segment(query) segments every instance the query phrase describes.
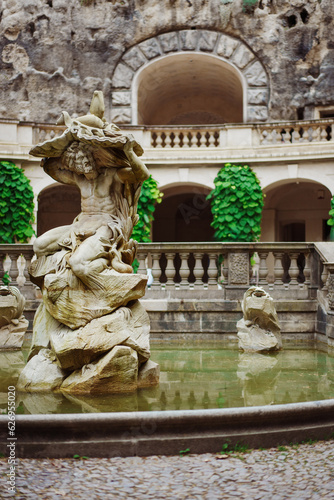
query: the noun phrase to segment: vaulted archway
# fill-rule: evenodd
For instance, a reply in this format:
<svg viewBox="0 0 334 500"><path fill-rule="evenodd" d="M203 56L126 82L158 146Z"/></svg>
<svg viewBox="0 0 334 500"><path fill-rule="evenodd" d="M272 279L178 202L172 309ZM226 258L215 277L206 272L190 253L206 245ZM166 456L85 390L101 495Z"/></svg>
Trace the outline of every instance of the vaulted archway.
<svg viewBox="0 0 334 500"><path fill-rule="evenodd" d="M200 53L184 52L160 58L147 65L139 72L134 84L137 101L133 116L135 123L146 125L192 125L233 123L243 122L244 112L244 82L241 73L232 65L214 56Z"/></svg>
<svg viewBox="0 0 334 500"><path fill-rule="evenodd" d="M163 125L170 124L199 124L235 122L257 122L266 121L268 117L269 89L269 79L261 62L248 46L240 40L218 32L203 30L182 30L167 33L153 37L134 46L124 53L116 67L112 77L112 103L111 118L114 123L125 124ZM235 114L231 111L235 105Z"/></svg>
<svg viewBox="0 0 334 500"><path fill-rule="evenodd" d="M321 184L304 179L298 179L294 181L287 180L268 187L265 191L266 193L265 204L263 212L261 241L322 241L328 239L330 227L326 224L329 217L331 194L328 188Z"/></svg>

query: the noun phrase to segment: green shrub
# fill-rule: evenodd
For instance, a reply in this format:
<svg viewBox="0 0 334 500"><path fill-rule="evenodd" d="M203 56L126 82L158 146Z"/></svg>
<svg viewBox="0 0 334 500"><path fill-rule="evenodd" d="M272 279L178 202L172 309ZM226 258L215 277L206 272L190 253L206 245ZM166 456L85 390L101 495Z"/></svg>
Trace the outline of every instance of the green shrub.
<svg viewBox="0 0 334 500"><path fill-rule="evenodd" d="M259 181L252 169L247 165L242 165L226 164L219 172L214 181L215 187L208 196L207 198L211 200L211 209L213 217L213 221L211 224L215 231L214 238L219 241L256 241L260 238L262 210L264 205L263 196Z"/></svg>
<svg viewBox="0 0 334 500"><path fill-rule="evenodd" d="M34 233L32 226L34 219L33 213L34 209L34 205L33 201L34 197L33 191L29 180L25 175L23 170L11 162L5 161L0 161L0 183L1 187L0 194L0 244L17 243L26 243Z"/></svg>
<svg viewBox="0 0 334 500"><path fill-rule="evenodd" d="M137 212L139 216L139 220L133 230L132 237L135 240L139 242L151 242L151 226L154 219L153 213L154 213L156 204L161 203L163 195L159 190L157 182L151 176L142 184L141 193L138 201Z"/></svg>

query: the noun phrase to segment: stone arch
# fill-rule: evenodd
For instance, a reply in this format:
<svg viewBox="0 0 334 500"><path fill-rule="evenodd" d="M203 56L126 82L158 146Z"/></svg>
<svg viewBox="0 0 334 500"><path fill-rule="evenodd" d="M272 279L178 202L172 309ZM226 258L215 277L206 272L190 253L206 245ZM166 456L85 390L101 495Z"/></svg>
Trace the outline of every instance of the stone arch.
<svg viewBox="0 0 334 500"><path fill-rule="evenodd" d="M37 237L47 231L56 227L71 224L76 216L80 213L80 190L75 186L65 185L57 183L49 186L44 189L39 193L38 198L37 225Z"/></svg>
<svg viewBox="0 0 334 500"><path fill-rule="evenodd" d="M165 186L160 188L164 194L161 204L156 207L152 231L152 238L154 242L161 241L186 241L190 242L201 241L213 241L214 230L210 225L212 218L210 207L210 203L206 198L211 189L206 186L192 183L178 183Z"/></svg>
<svg viewBox="0 0 334 500"><path fill-rule="evenodd" d="M224 64L229 66L239 73L243 82L244 107L243 122L260 122L268 120L269 80L265 68L255 54L240 40L218 32L205 30L182 30L167 33L153 37L134 46L125 52L116 67L112 79L112 103L111 118L113 122L121 124L136 123L134 109L137 105L133 89L139 72L152 63L174 54L196 54L213 56Z"/></svg>
<svg viewBox="0 0 334 500"><path fill-rule="evenodd" d="M287 179L276 182L268 186L265 190L266 195L263 213L261 241L321 241L326 240L329 234L329 226L325 223L329 217L331 195L330 191L324 184L308 179L296 178L298 179Z"/></svg>

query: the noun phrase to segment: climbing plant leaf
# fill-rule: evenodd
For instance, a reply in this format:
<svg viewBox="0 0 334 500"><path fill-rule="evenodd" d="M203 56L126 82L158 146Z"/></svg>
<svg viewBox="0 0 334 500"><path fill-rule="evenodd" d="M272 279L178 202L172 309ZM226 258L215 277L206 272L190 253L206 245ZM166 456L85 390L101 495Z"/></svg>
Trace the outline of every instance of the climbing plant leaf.
<svg viewBox="0 0 334 500"><path fill-rule="evenodd" d="M139 242L151 242L151 226L154 219L153 215L155 210L156 204L161 203L163 195L160 191L158 187L157 181L150 176L142 185L141 192L138 202L137 211L139 218L139 220L133 231L132 236L133 239Z"/></svg>
<svg viewBox="0 0 334 500"><path fill-rule="evenodd" d="M264 203L263 198L264 198L259 181L252 169L247 165L225 164L218 174L214 181L215 187L207 197L211 202L211 209L213 217L213 221L211 224L215 231L214 238L219 241L256 241L260 238L262 210Z"/></svg>
<svg viewBox="0 0 334 500"><path fill-rule="evenodd" d="M25 176L24 171L13 163L8 161L0 161L0 179L1 183L0 194L0 244L13 243L25 243L33 236L34 232L32 225L34 221L34 217L33 213L34 209L34 194L29 179Z"/></svg>

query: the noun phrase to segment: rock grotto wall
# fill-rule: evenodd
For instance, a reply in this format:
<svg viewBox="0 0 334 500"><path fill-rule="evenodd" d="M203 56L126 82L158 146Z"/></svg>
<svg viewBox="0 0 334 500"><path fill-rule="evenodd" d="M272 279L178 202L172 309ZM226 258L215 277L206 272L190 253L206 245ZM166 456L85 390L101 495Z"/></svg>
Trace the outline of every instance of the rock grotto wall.
<svg viewBox="0 0 334 500"><path fill-rule="evenodd" d="M0 7L0 51L1 57L0 86L0 117L30 121L50 122L54 123L63 109L80 114L86 113L94 89L103 90L106 102L107 118L111 116L111 95L113 74L118 62L131 47L160 34L186 29L211 30L237 38L250 48L267 72L270 87L269 120L308 118L314 118L314 106L334 105L334 3L329 0L110 0L2 0Z"/></svg>

